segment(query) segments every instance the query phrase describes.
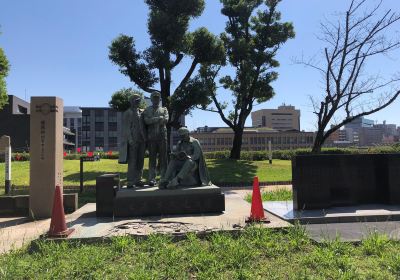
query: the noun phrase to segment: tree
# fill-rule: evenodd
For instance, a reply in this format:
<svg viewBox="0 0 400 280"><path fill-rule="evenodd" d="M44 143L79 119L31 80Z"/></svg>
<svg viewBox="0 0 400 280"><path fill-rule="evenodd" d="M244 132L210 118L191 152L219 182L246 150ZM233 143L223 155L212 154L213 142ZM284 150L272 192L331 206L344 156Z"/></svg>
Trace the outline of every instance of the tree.
<svg viewBox="0 0 400 280"><path fill-rule="evenodd" d="M222 64L225 58L223 44L219 38L210 33L206 28L200 28L190 34L188 30L190 20L201 15L204 9L204 0L144 0L149 7L148 31L151 41L151 46L142 52L136 50L134 38L126 35L120 35L114 40L109 48L109 59L119 67L120 72L129 77L132 82L145 92L150 93L155 91L161 93L162 103L169 111L170 119L167 125L169 134L171 127L179 127L179 120L181 116L188 113L198 105L205 106L210 100L205 96L206 92L202 91L195 93L189 91L192 76L200 64L204 63L211 64ZM175 68L182 63L184 58L191 59L191 64L185 75L174 90L172 88L172 73ZM179 103L177 100L185 101Z"/></svg>
<svg viewBox="0 0 400 280"><path fill-rule="evenodd" d="M138 94L142 96L143 97L143 93L139 91L135 90L131 88L124 88L120 90L119 90L113 94L110 101L109 102L109 106L117 111L123 112L130 108L130 97L134 94ZM145 109L146 105L145 101L142 99L142 102L139 108L144 109Z"/></svg>
<svg viewBox="0 0 400 280"><path fill-rule="evenodd" d="M367 0L352 0L348 10L340 16L338 23L327 22L322 24L322 35L321 39L326 45L323 55L324 59L324 65L319 65L311 61L298 61L301 63L316 69L322 74L325 91L321 99L312 97L311 99L317 120L317 129L315 141L312 149L313 153L320 153L322 146L328 137L343 126L358 118L372 114L381 110L393 103L400 93L398 84L400 78L394 76L388 79L375 75L367 74L365 70L369 62L386 55L400 47L399 38L389 38L388 35L394 24L400 20L400 16L390 10L380 13L382 1L371 9L365 8Z"/></svg>
<svg viewBox="0 0 400 280"><path fill-rule="evenodd" d="M2 48L0 48L0 110L6 105L8 101L8 97L7 92L6 83L5 79L8 74L9 70L9 63L6 57Z"/></svg>
<svg viewBox="0 0 400 280"><path fill-rule="evenodd" d="M295 35L293 25L287 22L281 22L281 14L276 10L280 0L221 0L223 7L221 12L228 18L225 31L221 36L224 43L229 64L235 71L235 77L228 75L219 79L219 86L213 81L218 77L218 73L221 67L211 66L204 66L200 73L203 83L207 85L210 92L210 96L216 108L209 107L205 109L219 114L221 118L234 132L233 144L230 155L231 159L240 159L243 133L246 121L253 108L254 103L264 103L273 97L275 93L271 83L278 78L278 73L272 70L280 65L275 57L282 44ZM226 113L227 104L221 102L216 90L220 85L231 91L233 96L232 104L234 109Z"/></svg>

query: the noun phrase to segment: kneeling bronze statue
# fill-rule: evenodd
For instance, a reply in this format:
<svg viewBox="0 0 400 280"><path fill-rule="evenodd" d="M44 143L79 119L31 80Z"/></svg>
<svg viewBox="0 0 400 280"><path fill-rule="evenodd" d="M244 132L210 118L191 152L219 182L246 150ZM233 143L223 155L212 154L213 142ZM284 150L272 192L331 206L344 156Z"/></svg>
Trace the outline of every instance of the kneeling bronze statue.
<svg viewBox="0 0 400 280"><path fill-rule="evenodd" d="M179 186L207 186L212 184L210 178L199 141L189 135L189 131L186 127L182 127L177 131L181 139L178 143L175 151L170 154L170 161L168 165L167 170L164 176L161 180L159 186L160 189L173 189Z"/></svg>

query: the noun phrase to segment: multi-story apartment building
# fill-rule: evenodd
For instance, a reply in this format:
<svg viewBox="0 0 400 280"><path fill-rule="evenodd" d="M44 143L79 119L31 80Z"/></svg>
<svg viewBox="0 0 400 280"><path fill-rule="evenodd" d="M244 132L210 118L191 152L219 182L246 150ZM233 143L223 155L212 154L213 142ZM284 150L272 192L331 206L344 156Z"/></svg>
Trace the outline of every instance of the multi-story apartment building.
<svg viewBox="0 0 400 280"><path fill-rule="evenodd" d="M399 136L399 130L395 124L387 124L385 120L382 124L375 124L373 120L369 120L364 118L358 118L352 122L345 125L344 129L337 131L333 134L329 138L326 143L327 146L337 146L346 142L350 145L354 146L355 145L364 147L368 146L381 145L389 144L398 142ZM339 137L340 134L343 137Z"/></svg>
<svg viewBox="0 0 400 280"><path fill-rule="evenodd" d="M80 107L74 106L64 106L64 116L63 125L71 130L71 132L75 134L75 138L70 140L74 140L73 143L74 141L76 147L81 147L82 145L82 111Z"/></svg>
<svg viewBox="0 0 400 280"><path fill-rule="evenodd" d="M286 131L281 131L265 128L246 128L243 134L242 151L261 151L267 149L269 141L271 141L272 149L285 149L308 148L312 146L314 139L314 132ZM211 128L206 127L202 128L198 128L195 132L191 133L193 137L197 138L200 142L204 151L208 152L213 151L222 151L231 149L234 136L232 129L228 128Z"/></svg>
<svg viewBox="0 0 400 280"><path fill-rule="evenodd" d="M345 129L350 128L356 130L363 128L373 127L374 125L374 121L369 119L367 119L363 117L359 118L358 118L349 123L344 126Z"/></svg>
<svg viewBox="0 0 400 280"><path fill-rule="evenodd" d="M398 136L399 134L398 130L397 129L397 125L395 124L387 124L384 120L382 124L375 124L374 127L377 128L381 128L383 131L386 137L393 136Z"/></svg>
<svg viewBox="0 0 400 280"><path fill-rule="evenodd" d="M122 116L123 112L118 112L110 107L80 107L82 116L81 135L81 146L83 151L118 151L121 139L122 129ZM174 129L171 134L171 145L174 145L179 140ZM145 97L146 106L150 106L151 104L150 98ZM182 127L185 123L185 118L183 115L180 120Z"/></svg>
<svg viewBox="0 0 400 280"><path fill-rule="evenodd" d="M122 125L122 113L111 108L103 107L81 107L82 113L82 144L81 146L83 151L118 151Z"/></svg>
<svg viewBox="0 0 400 280"><path fill-rule="evenodd" d="M296 110L294 106L286 105L285 104L275 109L264 109L252 112L251 116L252 120L252 127L265 127L270 128L281 131L295 130L300 131L300 110Z"/></svg>

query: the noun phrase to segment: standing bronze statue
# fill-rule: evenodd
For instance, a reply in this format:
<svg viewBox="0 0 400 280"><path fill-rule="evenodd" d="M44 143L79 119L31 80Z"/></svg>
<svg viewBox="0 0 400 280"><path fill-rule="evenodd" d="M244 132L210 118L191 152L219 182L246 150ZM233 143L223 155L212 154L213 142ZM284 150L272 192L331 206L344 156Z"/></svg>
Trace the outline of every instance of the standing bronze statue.
<svg viewBox="0 0 400 280"><path fill-rule="evenodd" d="M167 130L166 125L168 121L169 117L167 109L164 107L160 106L161 96L159 92L153 92L151 95L151 99L152 105L146 108L143 114L145 123L147 127L147 145L149 153L149 185L153 187L156 183L157 167L157 157L161 177L163 177L166 171L167 165Z"/></svg>
<svg viewBox="0 0 400 280"><path fill-rule="evenodd" d="M128 163L127 182L127 187L132 188L133 186L142 187L144 184L142 180L144 162L145 146L145 128L141 111L138 109L141 102L141 96L135 93L130 99L130 103L131 107L123 113L122 132L122 136L119 155L119 163L124 164Z"/></svg>
<svg viewBox="0 0 400 280"><path fill-rule="evenodd" d="M201 147L199 141L189 135L189 131L186 127L182 127L177 131L181 139L178 143L175 151L171 155L167 170L159 185L159 188L165 188L172 189L178 186L206 186L211 185L211 181Z"/></svg>

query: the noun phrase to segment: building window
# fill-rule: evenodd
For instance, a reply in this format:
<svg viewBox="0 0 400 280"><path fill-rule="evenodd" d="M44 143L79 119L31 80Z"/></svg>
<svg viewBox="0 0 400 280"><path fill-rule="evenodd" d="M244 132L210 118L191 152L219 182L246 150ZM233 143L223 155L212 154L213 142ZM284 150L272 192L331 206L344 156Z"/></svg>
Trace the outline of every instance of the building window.
<svg viewBox="0 0 400 280"><path fill-rule="evenodd" d="M72 118L70 120L70 127L72 127L72 129L75 125L75 120L76 119Z"/></svg>
<svg viewBox="0 0 400 280"><path fill-rule="evenodd" d="M95 121L98 122L104 122L104 110L95 110Z"/></svg>
<svg viewBox="0 0 400 280"><path fill-rule="evenodd" d="M109 131L108 134L109 137L118 137L118 132L116 131Z"/></svg>
<svg viewBox="0 0 400 280"><path fill-rule="evenodd" d="M96 139L99 137L104 137L104 131L95 131L95 135Z"/></svg>
<svg viewBox="0 0 400 280"><path fill-rule="evenodd" d="M118 138L116 137L109 137L108 140L110 148L111 146L113 147L117 147L118 145Z"/></svg>
<svg viewBox="0 0 400 280"><path fill-rule="evenodd" d="M109 111L108 116L108 122L115 122L116 124L117 120L117 113L114 111Z"/></svg>
<svg viewBox="0 0 400 280"><path fill-rule="evenodd" d="M104 131L104 123L102 122L96 122L95 125L95 130L98 131Z"/></svg>
<svg viewBox="0 0 400 280"><path fill-rule="evenodd" d="M90 135L91 135L90 131L82 131L82 137L85 139L90 139Z"/></svg>
<svg viewBox="0 0 400 280"><path fill-rule="evenodd" d="M108 130L111 131L117 131L117 123L115 122L109 122L108 125Z"/></svg>
<svg viewBox="0 0 400 280"><path fill-rule="evenodd" d="M83 126L86 126L90 125L90 116L83 116L82 118L82 122Z"/></svg>
<svg viewBox="0 0 400 280"><path fill-rule="evenodd" d="M67 118L64 118L63 121L63 126L66 127L67 125Z"/></svg>
<svg viewBox="0 0 400 280"><path fill-rule="evenodd" d="M96 137L95 140L95 144L96 148L99 147L104 147L104 138L100 137Z"/></svg>

